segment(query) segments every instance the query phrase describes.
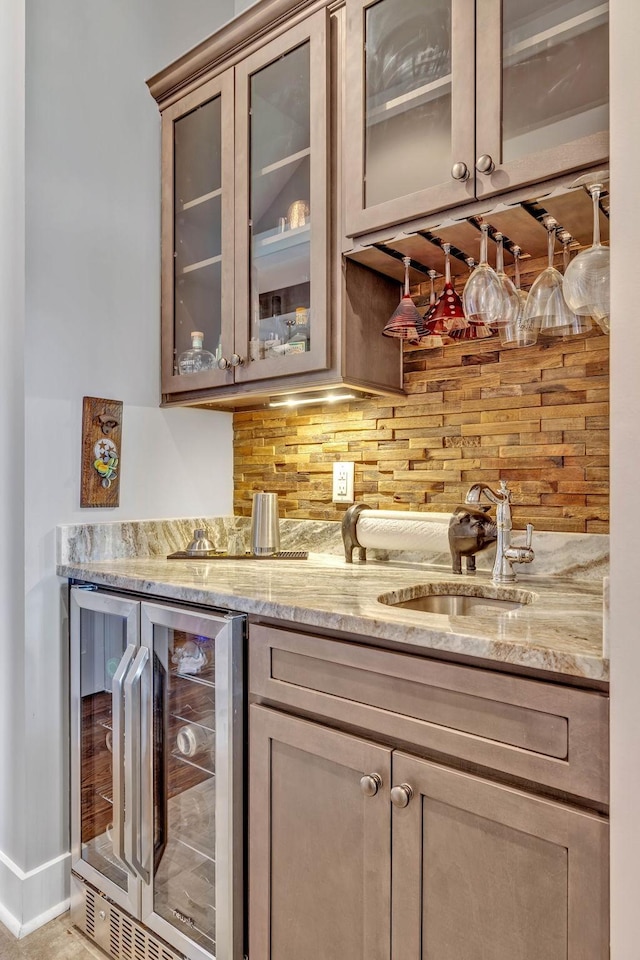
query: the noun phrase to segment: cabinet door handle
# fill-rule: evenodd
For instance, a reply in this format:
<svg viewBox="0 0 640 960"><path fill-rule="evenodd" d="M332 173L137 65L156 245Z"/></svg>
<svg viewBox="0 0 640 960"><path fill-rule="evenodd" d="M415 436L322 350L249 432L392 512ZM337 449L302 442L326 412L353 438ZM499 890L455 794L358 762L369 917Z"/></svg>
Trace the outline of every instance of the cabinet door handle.
<svg viewBox="0 0 640 960"><path fill-rule="evenodd" d="M142 862L140 850L139 826L142 820L141 799L140 785L141 769L141 706L140 687L145 666L150 657L148 647L140 647L124 683L125 743L125 856L137 875L147 884L149 883L149 871Z"/></svg>
<svg viewBox="0 0 640 960"><path fill-rule="evenodd" d="M453 164L451 171L451 177L458 181L465 181L469 179L470 173L468 166L464 162L460 161Z"/></svg>
<svg viewBox="0 0 640 960"><path fill-rule="evenodd" d="M476 170L481 173L486 174L491 174L495 169L495 163L490 155L482 155L476 159Z"/></svg>
<svg viewBox="0 0 640 960"><path fill-rule="evenodd" d="M404 784L394 786L391 790L390 795L392 803L396 806L402 808L406 807L409 803L413 795L413 789L409 784L403 783Z"/></svg>
<svg viewBox="0 0 640 960"><path fill-rule="evenodd" d="M382 779L379 774L373 772L372 774L363 776L360 781L361 792L367 797L371 797L375 796L382 785Z"/></svg>
<svg viewBox="0 0 640 960"><path fill-rule="evenodd" d="M125 725L123 684L137 651L136 645L129 644L115 671L112 682L112 767L113 789L113 850L116 857L126 865L132 875L136 875L134 868L125 858L124 846L125 820Z"/></svg>

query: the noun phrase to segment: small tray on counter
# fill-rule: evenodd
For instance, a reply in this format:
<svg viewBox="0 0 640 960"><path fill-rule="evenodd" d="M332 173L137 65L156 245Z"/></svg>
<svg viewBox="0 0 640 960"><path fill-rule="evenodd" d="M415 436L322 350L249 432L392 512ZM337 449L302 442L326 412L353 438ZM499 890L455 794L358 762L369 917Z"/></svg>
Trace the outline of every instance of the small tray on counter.
<svg viewBox="0 0 640 960"><path fill-rule="evenodd" d="M256 556L250 553L236 554L230 554L222 552L204 551L197 555L189 554L184 551L179 551L167 556L168 560L176 559L189 560L304 560L308 559L308 551L283 551L273 554Z"/></svg>

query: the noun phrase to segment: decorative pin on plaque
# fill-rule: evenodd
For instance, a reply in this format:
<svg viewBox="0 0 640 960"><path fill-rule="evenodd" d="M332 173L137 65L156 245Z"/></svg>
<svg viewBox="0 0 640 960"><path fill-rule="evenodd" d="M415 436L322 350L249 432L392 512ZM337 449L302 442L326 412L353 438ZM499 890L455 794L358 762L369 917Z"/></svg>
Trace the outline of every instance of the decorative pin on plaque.
<svg viewBox="0 0 640 960"><path fill-rule="evenodd" d="M83 397L81 482L81 507L115 507L119 505L119 472L123 402L89 397Z"/></svg>

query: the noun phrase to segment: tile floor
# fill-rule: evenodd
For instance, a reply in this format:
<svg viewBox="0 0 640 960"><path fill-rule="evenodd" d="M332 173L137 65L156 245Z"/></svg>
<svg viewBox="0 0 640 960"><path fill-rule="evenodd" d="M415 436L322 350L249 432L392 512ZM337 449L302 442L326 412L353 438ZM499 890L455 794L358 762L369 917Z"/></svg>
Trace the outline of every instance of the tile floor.
<svg viewBox="0 0 640 960"><path fill-rule="evenodd" d="M16 940L4 926L0 923L0 960L106 960L106 955L91 943L71 925L70 915L67 913L52 921L20 940Z"/></svg>

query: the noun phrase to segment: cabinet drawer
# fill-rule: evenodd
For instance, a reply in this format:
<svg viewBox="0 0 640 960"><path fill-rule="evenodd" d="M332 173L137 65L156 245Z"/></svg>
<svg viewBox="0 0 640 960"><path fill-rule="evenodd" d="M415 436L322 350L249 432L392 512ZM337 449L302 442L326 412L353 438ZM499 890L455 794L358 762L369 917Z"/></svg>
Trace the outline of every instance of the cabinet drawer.
<svg viewBox="0 0 640 960"><path fill-rule="evenodd" d="M584 691L546 682L503 675L485 669L448 664L410 655L253 624L250 629L250 692L259 699L332 720L406 744L410 744L605 804L608 798L608 698L598 692Z"/></svg>

